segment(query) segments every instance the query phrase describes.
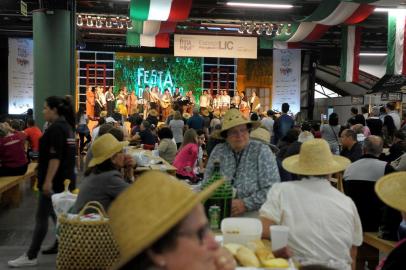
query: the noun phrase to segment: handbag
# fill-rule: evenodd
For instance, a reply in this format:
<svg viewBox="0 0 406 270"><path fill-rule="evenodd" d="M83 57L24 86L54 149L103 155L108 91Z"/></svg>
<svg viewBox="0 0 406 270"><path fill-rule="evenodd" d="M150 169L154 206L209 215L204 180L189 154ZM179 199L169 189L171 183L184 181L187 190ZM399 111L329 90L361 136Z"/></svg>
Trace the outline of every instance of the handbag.
<svg viewBox="0 0 406 270"><path fill-rule="evenodd" d="M332 126L330 124L329 126L333 132L334 135L337 142L338 148L339 153L341 153L342 147L339 140L337 135Z"/></svg>
<svg viewBox="0 0 406 270"><path fill-rule="evenodd" d="M119 258L119 252L117 244L114 240L106 213L101 204L95 201L91 201L85 205L78 215L66 214L58 217L60 223L59 230L59 244L56 264L58 270L79 269L110 269ZM84 214L89 210L96 211L97 214L92 214L88 215Z"/></svg>

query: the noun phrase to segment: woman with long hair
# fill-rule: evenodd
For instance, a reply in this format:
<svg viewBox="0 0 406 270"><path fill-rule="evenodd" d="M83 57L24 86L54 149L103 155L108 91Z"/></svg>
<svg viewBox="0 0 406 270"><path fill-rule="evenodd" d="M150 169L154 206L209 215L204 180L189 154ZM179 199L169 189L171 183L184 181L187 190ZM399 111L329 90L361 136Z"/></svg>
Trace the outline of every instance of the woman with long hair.
<svg viewBox="0 0 406 270"><path fill-rule="evenodd" d="M181 115L180 111L176 111L175 110L173 119L169 121L169 128L170 128L172 132L178 149L179 149L183 141L183 134L184 126L184 122Z"/></svg>
<svg viewBox="0 0 406 270"><path fill-rule="evenodd" d="M88 118L85 111L83 104L81 104L77 113L76 118L77 124L77 128L76 130L79 136L80 141L79 142L80 153L84 152L84 147L89 143L91 142L91 138L90 131L87 125L88 123ZM86 137L86 143L84 140Z"/></svg>
<svg viewBox="0 0 406 270"><path fill-rule="evenodd" d="M38 163L38 182L39 194L35 225L32 240L28 251L16 259L8 262L8 266L15 267L33 266L38 264L37 257L44 239L48 230L48 219L50 215L55 222L56 218L52 205L51 196L54 193L59 193L64 191L64 179L71 179L70 190L75 189L75 176L74 172L75 160L75 136L74 132L75 124L75 117L70 96L63 97L51 96L45 100L43 112L45 121L49 122L50 126L46 130L40 140L39 156ZM57 241L51 249L42 251L45 254L57 253Z"/></svg>
<svg viewBox="0 0 406 270"><path fill-rule="evenodd" d="M193 169L196 163L198 156L198 135L194 129L189 129L185 132L183 141L173 163L173 164L177 169L176 176L180 179L186 179L195 182L196 180L196 176Z"/></svg>

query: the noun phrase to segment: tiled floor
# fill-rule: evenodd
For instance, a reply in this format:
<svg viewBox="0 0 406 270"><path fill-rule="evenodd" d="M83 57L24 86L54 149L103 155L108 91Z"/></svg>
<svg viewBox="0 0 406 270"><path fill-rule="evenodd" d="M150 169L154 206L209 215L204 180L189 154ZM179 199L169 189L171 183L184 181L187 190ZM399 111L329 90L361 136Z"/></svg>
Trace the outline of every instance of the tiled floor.
<svg viewBox="0 0 406 270"><path fill-rule="evenodd" d="M35 195L27 182L21 187L23 191L23 200L18 208L5 208L0 207L0 270L9 269L7 265L7 261L18 257L26 251L31 241L32 233L34 228L35 214L37 203ZM35 267L28 268L34 270L36 269L41 270L56 269L56 255L45 255L39 254L39 265ZM55 238L54 231L54 225L50 218L49 225L49 229L48 234L43 244L43 248L46 248L52 244Z"/></svg>

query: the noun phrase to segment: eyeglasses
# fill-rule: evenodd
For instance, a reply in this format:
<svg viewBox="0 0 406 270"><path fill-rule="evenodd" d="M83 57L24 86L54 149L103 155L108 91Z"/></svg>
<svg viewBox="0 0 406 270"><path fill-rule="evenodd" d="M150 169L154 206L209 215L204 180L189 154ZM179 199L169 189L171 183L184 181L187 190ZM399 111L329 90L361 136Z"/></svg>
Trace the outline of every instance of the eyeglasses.
<svg viewBox="0 0 406 270"><path fill-rule="evenodd" d="M205 238L211 230L210 229L209 224L206 224L200 228L196 231L180 231L177 233L179 237L180 236L192 238L196 237L198 240L200 245L202 245Z"/></svg>
<svg viewBox="0 0 406 270"><path fill-rule="evenodd" d="M248 133L249 129L245 127L244 128L236 129L237 130L228 131L227 135L229 136L236 137L240 135L244 135Z"/></svg>

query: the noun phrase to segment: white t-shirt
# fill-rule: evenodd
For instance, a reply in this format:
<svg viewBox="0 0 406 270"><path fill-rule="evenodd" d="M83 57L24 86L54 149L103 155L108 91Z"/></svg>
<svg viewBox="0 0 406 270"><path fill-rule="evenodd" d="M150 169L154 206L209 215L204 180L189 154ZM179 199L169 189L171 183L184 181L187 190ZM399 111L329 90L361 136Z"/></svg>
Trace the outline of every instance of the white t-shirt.
<svg viewBox="0 0 406 270"><path fill-rule="evenodd" d="M209 105L209 99L208 95L201 95L200 98L200 107L208 107Z"/></svg>
<svg viewBox="0 0 406 270"><path fill-rule="evenodd" d="M231 99L229 95L222 95L221 98L222 106L230 106L230 103Z"/></svg>
<svg viewBox="0 0 406 270"><path fill-rule="evenodd" d="M299 261L328 264L336 266L342 265L337 269L350 270L352 260L350 254L350 250L352 246L360 246L362 243L362 231L361 222L355 205L351 199L333 187L326 179L320 178L310 178L297 181L278 183L274 184L268 193L267 199L260 210L260 215L273 221L279 224L288 226L290 230L289 235L288 245L292 250L294 254L294 258Z"/></svg>
<svg viewBox="0 0 406 270"><path fill-rule="evenodd" d="M171 120L169 124L169 126L172 132L176 143L182 143L183 141L183 133L184 121L182 120Z"/></svg>

